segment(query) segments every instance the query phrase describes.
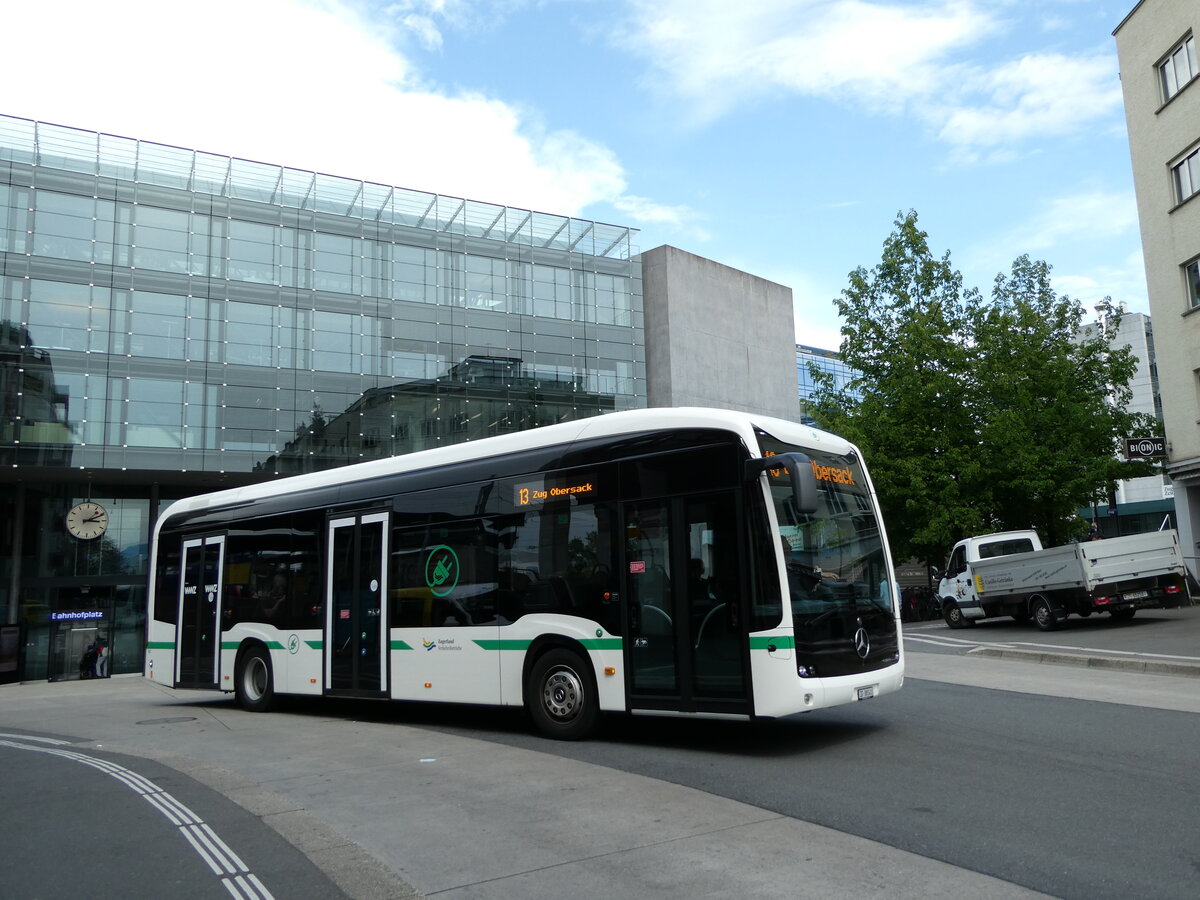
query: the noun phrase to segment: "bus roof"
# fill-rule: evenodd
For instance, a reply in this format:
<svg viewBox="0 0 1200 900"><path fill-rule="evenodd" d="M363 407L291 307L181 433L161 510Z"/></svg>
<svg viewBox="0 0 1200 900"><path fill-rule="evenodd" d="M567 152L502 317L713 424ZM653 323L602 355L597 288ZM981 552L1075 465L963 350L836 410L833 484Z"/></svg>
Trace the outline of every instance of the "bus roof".
<svg viewBox="0 0 1200 900"><path fill-rule="evenodd" d="M787 443L838 454L854 449L850 443L834 435L809 426L772 417L719 409L675 407L628 410L374 460L188 497L172 503L159 518L159 525L175 514L249 502L259 499L297 492L336 486L388 475L433 468L545 447L570 444L580 440L672 429L707 428L736 432L748 445L753 445L756 426Z"/></svg>

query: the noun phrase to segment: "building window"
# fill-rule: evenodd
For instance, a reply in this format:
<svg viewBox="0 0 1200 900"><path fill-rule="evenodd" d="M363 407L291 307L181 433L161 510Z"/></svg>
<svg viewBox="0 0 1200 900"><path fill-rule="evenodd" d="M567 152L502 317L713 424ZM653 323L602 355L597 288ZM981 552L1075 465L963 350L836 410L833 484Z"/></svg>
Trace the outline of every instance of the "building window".
<svg viewBox="0 0 1200 900"><path fill-rule="evenodd" d="M1177 202L1181 203L1200 190L1200 148L1196 148L1179 162L1172 166L1172 170Z"/></svg>
<svg viewBox="0 0 1200 900"><path fill-rule="evenodd" d="M1189 308L1200 308L1200 259L1196 259L1184 266L1185 277L1189 301Z"/></svg>
<svg viewBox="0 0 1200 900"><path fill-rule="evenodd" d="M1191 81L1198 73L1194 37L1190 34L1186 39L1174 48L1159 66L1160 77L1163 93L1163 102L1169 100Z"/></svg>

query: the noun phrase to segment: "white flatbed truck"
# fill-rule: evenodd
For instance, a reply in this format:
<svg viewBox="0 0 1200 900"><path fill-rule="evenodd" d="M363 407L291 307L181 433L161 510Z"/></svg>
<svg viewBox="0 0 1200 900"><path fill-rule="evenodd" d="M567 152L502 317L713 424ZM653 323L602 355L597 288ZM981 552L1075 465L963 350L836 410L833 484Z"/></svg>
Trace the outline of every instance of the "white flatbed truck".
<svg viewBox="0 0 1200 900"><path fill-rule="evenodd" d="M1138 534L1043 549L1035 530L1021 530L970 537L955 544L939 584L939 597L944 619L951 628L962 628L984 618L1010 616L1019 621L1033 620L1043 631L1053 630L1071 614L1087 616L1095 612L1108 612L1115 619L1132 619L1138 608L1166 608L1188 603L1185 562L1175 530Z"/></svg>

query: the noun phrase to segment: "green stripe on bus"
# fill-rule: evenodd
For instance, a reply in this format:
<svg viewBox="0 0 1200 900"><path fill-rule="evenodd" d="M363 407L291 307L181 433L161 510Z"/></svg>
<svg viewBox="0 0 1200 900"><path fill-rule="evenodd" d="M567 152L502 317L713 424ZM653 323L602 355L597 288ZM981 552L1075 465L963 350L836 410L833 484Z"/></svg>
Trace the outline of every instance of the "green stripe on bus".
<svg viewBox="0 0 1200 900"><path fill-rule="evenodd" d="M778 636L750 636L750 648L753 650L767 650L771 644L777 649L784 650L790 650L795 648L795 640L793 635L780 635Z"/></svg>
<svg viewBox="0 0 1200 900"><path fill-rule="evenodd" d="M505 639L503 640L479 640L473 641L481 648L487 650L527 650L533 641L530 640Z"/></svg>
<svg viewBox="0 0 1200 900"><path fill-rule="evenodd" d="M500 640L477 640L473 643L486 650L511 651L521 651L528 650L532 643L530 639L502 639ZM583 639L579 642L588 650L619 650L623 647L622 637L600 638Z"/></svg>
<svg viewBox="0 0 1200 900"><path fill-rule="evenodd" d="M305 640L304 644L305 643L309 648L317 650L323 649L323 640Z"/></svg>
<svg viewBox="0 0 1200 900"><path fill-rule="evenodd" d="M618 650L622 649L623 643L623 639L619 637L611 638L591 638L581 640L582 645L589 650Z"/></svg>
<svg viewBox="0 0 1200 900"><path fill-rule="evenodd" d="M237 641L223 641L220 646L220 650L237 650L242 644ZM284 645L277 641L265 641L265 646L270 650L282 650L286 649Z"/></svg>
<svg viewBox="0 0 1200 900"><path fill-rule="evenodd" d="M147 644L147 650L174 650L176 646L175 642L163 641L149 641Z"/></svg>
<svg viewBox="0 0 1200 900"><path fill-rule="evenodd" d="M412 650L413 648L404 641L402 640L392 640L390 643L390 650Z"/></svg>

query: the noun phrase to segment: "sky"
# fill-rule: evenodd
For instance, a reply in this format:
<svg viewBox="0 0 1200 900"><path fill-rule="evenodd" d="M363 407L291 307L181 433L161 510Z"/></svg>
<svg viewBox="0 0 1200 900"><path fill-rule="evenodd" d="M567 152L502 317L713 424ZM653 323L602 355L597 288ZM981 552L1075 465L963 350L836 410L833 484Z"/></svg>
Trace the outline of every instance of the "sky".
<svg viewBox="0 0 1200 900"><path fill-rule="evenodd" d="M1091 307L1105 296L1149 312L1113 32L1136 0L396 0L115 0L61 1L8 7L0 113L293 167L633 227L640 251L668 244L792 288L798 342L836 350L840 324L834 303L856 267L874 268L898 215L914 209L936 255L948 252L967 283L983 291L1023 253L1052 264L1054 289Z"/></svg>

